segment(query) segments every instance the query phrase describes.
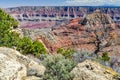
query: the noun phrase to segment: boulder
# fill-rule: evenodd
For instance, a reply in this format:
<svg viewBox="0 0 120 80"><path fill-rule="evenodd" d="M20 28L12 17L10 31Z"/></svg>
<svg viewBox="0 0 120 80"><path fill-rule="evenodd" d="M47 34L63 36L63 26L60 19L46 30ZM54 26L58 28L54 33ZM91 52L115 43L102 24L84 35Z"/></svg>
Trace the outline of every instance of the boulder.
<svg viewBox="0 0 120 80"><path fill-rule="evenodd" d="M70 72L75 74L75 76L73 80L120 80L120 75L119 74L115 72L111 69L100 64L94 61L88 60L87 60L83 62L78 64L72 71L73 72Z"/></svg>
<svg viewBox="0 0 120 80"><path fill-rule="evenodd" d="M1 52L0 53L0 80L24 80L22 79L26 77L26 72L27 74L26 70L26 67L22 64L21 64L18 62L12 59L8 56L4 54Z"/></svg>
<svg viewBox="0 0 120 80"><path fill-rule="evenodd" d="M12 79L10 78L13 76L10 76L11 75L12 72L14 78L14 76L22 76L20 77L24 76L22 77L27 76L25 77L30 76L42 77L42 75L43 75L45 71L45 67L41 64L40 64L29 58L21 54L17 51L9 48L4 47L0 47L0 56L1 54L0 59L0 67L3 67L1 68L0 69L0 78L4 78L2 76L2 74L3 76L4 74L5 79L0 79L1 80L14 80ZM21 79L17 79L17 77L15 80L23 80ZM6 76L8 75L10 75L7 77L5 77ZM23 75L18 75L21 74Z"/></svg>

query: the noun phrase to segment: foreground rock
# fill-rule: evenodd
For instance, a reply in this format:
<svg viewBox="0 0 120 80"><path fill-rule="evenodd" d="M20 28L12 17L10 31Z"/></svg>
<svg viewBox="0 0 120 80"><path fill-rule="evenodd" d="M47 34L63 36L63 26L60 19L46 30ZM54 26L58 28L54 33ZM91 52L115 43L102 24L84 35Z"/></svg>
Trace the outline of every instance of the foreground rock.
<svg viewBox="0 0 120 80"><path fill-rule="evenodd" d="M72 73L76 74L75 75L75 78L72 80L120 80L120 75L115 72L111 69L101 65L98 63L93 61L87 60L83 62L78 64L72 71Z"/></svg>
<svg viewBox="0 0 120 80"><path fill-rule="evenodd" d="M41 80L43 79L38 77L32 76L30 76L25 79L27 80Z"/></svg>
<svg viewBox="0 0 120 80"><path fill-rule="evenodd" d="M22 80L26 75L26 67L18 62L13 60L14 59L9 58L8 56L3 54L0 52L0 80L15 80L13 79L18 80Z"/></svg>
<svg viewBox="0 0 120 80"><path fill-rule="evenodd" d="M45 68L45 67L40 64L39 64L36 62L21 54L17 51L9 48L1 47L0 48L0 80L28 80L29 77L33 77L31 78L34 78L29 80L34 80L38 79L40 80L40 77L44 74ZM26 76L30 76L28 77Z"/></svg>

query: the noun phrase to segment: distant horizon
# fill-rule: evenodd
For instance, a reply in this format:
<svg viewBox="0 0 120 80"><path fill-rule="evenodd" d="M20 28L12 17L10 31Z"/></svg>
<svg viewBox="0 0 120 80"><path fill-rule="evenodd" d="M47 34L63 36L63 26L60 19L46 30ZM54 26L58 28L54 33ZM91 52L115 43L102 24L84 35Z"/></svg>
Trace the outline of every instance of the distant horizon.
<svg viewBox="0 0 120 80"><path fill-rule="evenodd" d="M0 1L0 8L9 8L14 7L29 6L120 6L120 1L118 0L50 0L52 1L48 0L3 0L5 1L1 0Z"/></svg>

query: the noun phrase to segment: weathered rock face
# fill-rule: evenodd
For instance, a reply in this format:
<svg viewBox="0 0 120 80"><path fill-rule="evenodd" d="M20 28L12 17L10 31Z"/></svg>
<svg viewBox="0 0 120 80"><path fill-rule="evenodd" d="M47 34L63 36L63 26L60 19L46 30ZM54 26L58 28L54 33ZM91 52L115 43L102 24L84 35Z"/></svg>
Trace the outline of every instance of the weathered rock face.
<svg viewBox="0 0 120 80"><path fill-rule="evenodd" d="M48 18L49 16L51 19L56 17L57 20L57 18L60 19L57 17L63 18L63 17L67 19L69 19L68 17L72 18L81 17L82 17L86 14L94 12L96 9L100 9L101 11L110 15L113 19L118 20L120 19L119 17L120 13L119 9L120 11L120 8L118 7L110 7L112 8L108 7L89 7L73 6L70 7L70 6L67 7L66 5L65 7L63 6L58 7L54 6L48 7L44 6L46 7L36 6L30 6L26 7L18 7L5 9L6 12L13 15L19 19L28 20L30 19L32 21L33 19L33 21L35 20L36 21L40 19L36 17L44 17L44 19ZM69 15L68 13L69 11Z"/></svg>
<svg viewBox="0 0 120 80"><path fill-rule="evenodd" d="M20 62L15 61L8 56L4 54L1 52L0 53L0 80L23 80L26 76L26 72L27 74L26 70L27 71L25 66L24 65L19 63Z"/></svg>
<svg viewBox="0 0 120 80"><path fill-rule="evenodd" d="M72 80L119 80L120 79L120 75L115 72L111 69L101 65L99 63L89 60L87 60L83 62L78 64L72 71L72 73L76 74L75 75L75 78Z"/></svg>
<svg viewBox="0 0 120 80"><path fill-rule="evenodd" d="M110 15L104 13L99 10L94 11L93 13L89 14L84 17L83 22L80 23L84 25L87 27L97 27L97 24L99 27L102 23L102 26L104 24L109 25L107 24L112 24L110 26L114 25L112 26L114 27L115 26L113 21L111 17L110 16Z"/></svg>
<svg viewBox="0 0 120 80"><path fill-rule="evenodd" d="M43 79L38 77L32 76L30 76L25 79L27 80L43 80Z"/></svg>
<svg viewBox="0 0 120 80"><path fill-rule="evenodd" d="M0 48L0 80L14 80L12 79L17 80L23 80L27 79L27 76L33 76L33 78L35 77L34 76L41 78L41 77L44 73L45 71L45 67L40 64L39 64L36 62L21 54L17 51L9 48L1 47ZM31 79L31 80L35 80L35 79Z"/></svg>

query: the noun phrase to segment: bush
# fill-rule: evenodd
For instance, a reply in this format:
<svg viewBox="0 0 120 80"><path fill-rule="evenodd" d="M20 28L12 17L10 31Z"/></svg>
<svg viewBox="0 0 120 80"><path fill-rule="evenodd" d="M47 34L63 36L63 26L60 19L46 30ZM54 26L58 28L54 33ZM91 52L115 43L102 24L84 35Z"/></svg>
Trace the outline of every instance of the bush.
<svg viewBox="0 0 120 80"><path fill-rule="evenodd" d="M17 50L24 54L30 54L31 53L35 55L35 56L39 56L41 54L45 54L46 53L46 49L44 48L43 44L38 41L31 41L28 37L24 37L20 39L17 44Z"/></svg>
<svg viewBox="0 0 120 80"><path fill-rule="evenodd" d="M18 49L21 53L25 54L32 53L32 42L29 38L25 37L24 37L20 39L19 40L17 44L17 51Z"/></svg>
<svg viewBox="0 0 120 80"><path fill-rule="evenodd" d="M18 24L18 22L10 16L4 12L0 9L0 46L4 46L17 49L19 51L24 54L26 54L31 53L35 55L44 54L46 53L46 51L42 43L38 42L39 41L34 41L34 42L27 37L20 38L18 34L14 32L12 32L13 27L16 27Z"/></svg>
<svg viewBox="0 0 120 80"><path fill-rule="evenodd" d="M112 57L111 55L110 62L110 67L115 71L119 73L120 73L120 69L119 60L119 56L113 55Z"/></svg>
<svg viewBox="0 0 120 80"><path fill-rule="evenodd" d="M75 67L76 63L75 64L72 60L66 59L65 58L65 57L59 54L55 54L57 55L51 55L47 56L47 58L45 58L44 62L43 60L43 64L46 68L46 69L44 77L44 80L72 80L74 78L74 74L70 73L73 68Z"/></svg>
<svg viewBox="0 0 120 80"><path fill-rule="evenodd" d="M13 39L12 36L12 32L9 31L13 28L11 27L18 25L18 22L12 18L12 17L8 15L0 9L0 46L7 46L8 47L12 45L13 44L9 44L11 43ZM13 33L13 35L14 35L14 34Z"/></svg>
<svg viewBox="0 0 120 80"><path fill-rule="evenodd" d="M46 49L44 48L43 44L38 41L34 41L32 45L32 53L37 56L40 54L45 54L46 53Z"/></svg>
<svg viewBox="0 0 120 80"><path fill-rule="evenodd" d="M72 58L72 55L75 51L69 48L66 49L58 48L57 52L58 54L62 54L62 55L66 57L64 58Z"/></svg>
<svg viewBox="0 0 120 80"><path fill-rule="evenodd" d="M119 62L119 56L113 55L115 56L111 56L110 61L110 67L111 67L114 68L112 67L116 64L115 63Z"/></svg>
<svg viewBox="0 0 120 80"><path fill-rule="evenodd" d="M109 61L110 59L109 55L108 57L108 52L105 52L102 54L102 58L101 58L105 63L105 61Z"/></svg>
<svg viewBox="0 0 120 80"><path fill-rule="evenodd" d="M86 50L77 50L72 56L73 60L77 62L78 63L83 61L87 59L90 59L90 52L89 52Z"/></svg>
<svg viewBox="0 0 120 80"><path fill-rule="evenodd" d="M103 56L99 56L97 57L91 59L95 61L96 61L103 65L110 67L110 57L108 56L108 52L105 52L101 55Z"/></svg>

